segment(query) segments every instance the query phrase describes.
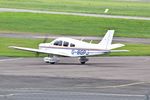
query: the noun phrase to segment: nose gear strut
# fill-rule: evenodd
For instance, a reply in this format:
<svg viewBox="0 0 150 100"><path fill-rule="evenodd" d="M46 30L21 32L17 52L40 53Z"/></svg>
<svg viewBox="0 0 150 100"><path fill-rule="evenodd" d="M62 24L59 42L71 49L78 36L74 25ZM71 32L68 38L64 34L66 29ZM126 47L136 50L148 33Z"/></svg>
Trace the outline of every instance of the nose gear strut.
<svg viewBox="0 0 150 100"><path fill-rule="evenodd" d="M54 64L59 62L59 58L56 56L51 56L53 57L47 56L49 57L44 57L44 61L47 63Z"/></svg>

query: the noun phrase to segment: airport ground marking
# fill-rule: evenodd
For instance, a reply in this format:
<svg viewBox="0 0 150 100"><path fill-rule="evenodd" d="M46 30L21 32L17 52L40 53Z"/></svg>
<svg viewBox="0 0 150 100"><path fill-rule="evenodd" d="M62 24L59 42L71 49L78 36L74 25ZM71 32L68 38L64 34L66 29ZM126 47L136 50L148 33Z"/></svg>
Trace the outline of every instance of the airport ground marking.
<svg viewBox="0 0 150 100"><path fill-rule="evenodd" d="M110 18L114 18L129 19L144 20L150 20L150 18L148 17L143 17L129 16L114 15L97 14L93 14L79 13L75 13L65 12L61 12L47 11L33 10L22 9L8 8L0 8L0 12L22 12L37 13L52 14L68 15L78 16L82 16L97 17Z"/></svg>
<svg viewBox="0 0 150 100"><path fill-rule="evenodd" d="M14 94L7 94L3 95L0 95L0 97L8 97L16 95Z"/></svg>
<svg viewBox="0 0 150 100"><path fill-rule="evenodd" d="M141 94L127 94L113 93L98 93L84 92L69 92L69 95L78 95L76 96L83 95L91 95L95 96L93 95L98 96L109 96L124 97L145 97L145 95ZM50 92L46 91L45 93L45 91L33 92L29 93L29 91L27 92L22 93L18 93L10 94L0 95L0 97L9 97L14 96L29 95L34 95L45 94L52 95L48 93ZM65 93L65 91L61 92L63 91L59 91L59 94L63 93L63 95L68 95L68 92ZM58 96L58 92L57 90L57 94Z"/></svg>
<svg viewBox="0 0 150 100"><path fill-rule="evenodd" d="M11 61L23 59L24 58L14 58L10 59L10 58L7 59L8 58L0 60L0 62Z"/></svg>
<svg viewBox="0 0 150 100"><path fill-rule="evenodd" d="M60 90L73 89L81 89L92 88L96 89L94 88L98 89L102 89L113 88L118 88L130 86L138 85L148 83L150 82L135 82L133 83L119 85L109 86L95 87L68 87L60 88L62 87L58 88L60 87L45 88L31 88L33 87L29 88L16 88L4 89L7 91L30 91L28 90L32 91L33 89L33 91L46 90L52 90L50 89L56 90ZM0 88L0 90L5 90L2 88Z"/></svg>
<svg viewBox="0 0 150 100"><path fill-rule="evenodd" d="M124 84L111 86L98 87L95 88L118 88L130 86L138 85L146 83L147 82L133 82L135 83Z"/></svg>

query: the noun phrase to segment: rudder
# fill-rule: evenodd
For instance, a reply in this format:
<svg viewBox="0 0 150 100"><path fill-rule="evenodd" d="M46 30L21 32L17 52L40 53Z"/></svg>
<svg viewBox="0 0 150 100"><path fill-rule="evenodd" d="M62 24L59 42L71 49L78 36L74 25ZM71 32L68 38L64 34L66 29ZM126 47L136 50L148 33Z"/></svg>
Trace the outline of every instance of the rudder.
<svg viewBox="0 0 150 100"><path fill-rule="evenodd" d="M109 49L111 45L113 37L114 31L115 30L108 30L107 32L99 44L100 46L100 48L105 49Z"/></svg>

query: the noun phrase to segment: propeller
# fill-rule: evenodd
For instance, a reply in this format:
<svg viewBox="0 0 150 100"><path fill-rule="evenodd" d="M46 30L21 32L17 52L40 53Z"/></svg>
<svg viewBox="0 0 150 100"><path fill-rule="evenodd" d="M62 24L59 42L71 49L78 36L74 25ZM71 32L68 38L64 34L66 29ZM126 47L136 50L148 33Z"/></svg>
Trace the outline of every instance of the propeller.
<svg viewBox="0 0 150 100"><path fill-rule="evenodd" d="M42 43L46 43L48 40L48 35L45 35L45 36ZM39 57L40 53L38 52L36 52L35 55L37 57Z"/></svg>
<svg viewBox="0 0 150 100"><path fill-rule="evenodd" d="M45 37L42 43L46 43L48 39L49 38Z"/></svg>
<svg viewBox="0 0 150 100"><path fill-rule="evenodd" d="M39 57L39 54L41 53L37 52L36 52L35 56L38 57Z"/></svg>
<svg viewBox="0 0 150 100"><path fill-rule="evenodd" d="M48 39L48 35L45 35L45 37L42 43L46 43Z"/></svg>

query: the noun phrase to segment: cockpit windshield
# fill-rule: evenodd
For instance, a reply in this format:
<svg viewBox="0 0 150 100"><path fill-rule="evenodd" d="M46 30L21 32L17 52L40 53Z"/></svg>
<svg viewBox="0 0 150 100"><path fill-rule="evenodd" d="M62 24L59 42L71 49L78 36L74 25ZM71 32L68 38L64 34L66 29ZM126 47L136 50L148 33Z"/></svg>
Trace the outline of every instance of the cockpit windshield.
<svg viewBox="0 0 150 100"><path fill-rule="evenodd" d="M62 41L60 39L59 41L55 41L54 44L54 45L61 46L62 46Z"/></svg>

